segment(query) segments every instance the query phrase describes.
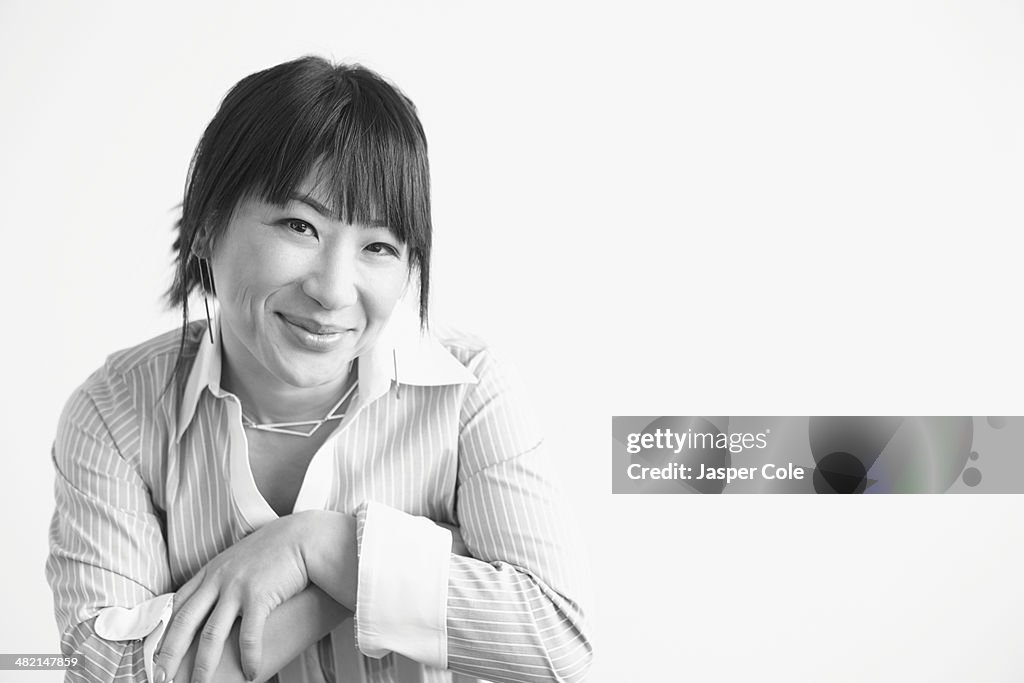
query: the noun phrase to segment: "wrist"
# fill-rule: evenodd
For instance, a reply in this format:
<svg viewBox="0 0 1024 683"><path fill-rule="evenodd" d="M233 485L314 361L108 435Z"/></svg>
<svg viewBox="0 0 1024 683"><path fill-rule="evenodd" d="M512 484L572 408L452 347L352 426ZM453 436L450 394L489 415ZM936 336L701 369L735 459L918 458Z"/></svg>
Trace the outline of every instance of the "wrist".
<svg viewBox="0 0 1024 683"><path fill-rule="evenodd" d="M320 510L312 510L299 513L297 521L301 527L299 550L305 564L309 581L331 596L335 601L351 610L355 610L358 575L358 566L355 517L343 513Z"/></svg>

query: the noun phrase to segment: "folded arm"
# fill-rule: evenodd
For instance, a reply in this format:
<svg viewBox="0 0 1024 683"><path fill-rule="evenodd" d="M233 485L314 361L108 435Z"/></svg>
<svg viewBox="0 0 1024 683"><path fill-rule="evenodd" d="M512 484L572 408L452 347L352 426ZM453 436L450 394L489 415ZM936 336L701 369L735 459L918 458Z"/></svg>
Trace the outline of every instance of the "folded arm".
<svg viewBox="0 0 1024 683"><path fill-rule="evenodd" d="M265 623L263 634L262 664L259 668L260 673L254 679L247 679L242 669L239 645L239 626L236 621L229 634L218 664L209 674L209 679L221 683L244 683L248 680L254 680L259 683L267 680L304 651L316 643L353 614L317 587L310 586L271 612ZM182 658L176 679L192 680L193 667L200 642L198 638L193 641Z"/></svg>
<svg viewBox="0 0 1024 683"><path fill-rule="evenodd" d="M459 446L458 518L465 541L474 559L451 557L447 595L448 668L493 681L584 681L593 655L583 608L591 602L586 572L567 502L552 471L552 454L546 449L529 400L515 373L501 366L489 351L483 351L469 365L481 381L468 393L462 413Z"/></svg>
<svg viewBox="0 0 1024 683"><path fill-rule="evenodd" d="M579 681L585 678L592 657L582 607L587 601L587 587L562 496L553 482L541 440L515 390L485 353L474 362L480 383L470 391L465 402L460 433L457 511L461 534L472 557L461 557L450 552L450 539L427 520L374 502L364 503L356 513L358 571L354 606L358 649L366 656L380 658L394 651L421 663L496 681ZM329 551L319 555L319 568L310 567L311 579L342 602L352 600L352 577L335 569L351 561ZM336 542L326 545L328 549L344 547Z"/></svg>
<svg viewBox="0 0 1024 683"><path fill-rule="evenodd" d="M95 395L80 389L69 400L62 415L52 453L55 470L55 510L49 530L50 553L46 565L46 575L52 589L63 654L80 658L80 668L68 671L67 680L112 681L146 681L148 677L145 653L155 648L156 638L146 638L161 627L162 609L150 610L132 630L123 630L126 616L115 611L105 620L100 620L97 633L97 617L112 607L132 608L173 590L161 524L137 469L120 454L114 432L110 430L100 406L115 402L110 387L100 387L108 392ZM123 631L124 638L113 639Z"/></svg>
<svg viewBox="0 0 1024 683"><path fill-rule="evenodd" d="M107 426L113 422L103 408L120 400L115 387L100 387L92 392L79 391L67 402L53 448L56 506L49 530L50 549L45 572L52 589L63 654L79 658L79 665L66 673L66 680L108 683L142 683L155 680L154 656L171 618L174 583L171 576L162 523L138 469L121 450L122 433ZM352 614L312 585L272 612L266 621L262 672L275 672ZM215 681L242 681L238 649L238 626L234 626L226 655L220 658ZM190 673L199 639L195 641L185 662Z"/></svg>

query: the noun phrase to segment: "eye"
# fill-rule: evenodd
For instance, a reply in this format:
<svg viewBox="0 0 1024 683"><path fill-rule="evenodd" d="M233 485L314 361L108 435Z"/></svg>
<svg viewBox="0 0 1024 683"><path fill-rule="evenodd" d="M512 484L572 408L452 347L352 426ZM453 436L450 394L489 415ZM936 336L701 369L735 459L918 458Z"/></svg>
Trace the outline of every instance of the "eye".
<svg viewBox="0 0 1024 683"><path fill-rule="evenodd" d="M400 258L401 254L397 248L389 244L382 242L375 242L366 246L366 250L374 254L385 256L390 256Z"/></svg>
<svg viewBox="0 0 1024 683"><path fill-rule="evenodd" d="M316 229L306 221L294 218L290 218L282 221L282 224L289 230L299 235L317 237L318 235Z"/></svg>

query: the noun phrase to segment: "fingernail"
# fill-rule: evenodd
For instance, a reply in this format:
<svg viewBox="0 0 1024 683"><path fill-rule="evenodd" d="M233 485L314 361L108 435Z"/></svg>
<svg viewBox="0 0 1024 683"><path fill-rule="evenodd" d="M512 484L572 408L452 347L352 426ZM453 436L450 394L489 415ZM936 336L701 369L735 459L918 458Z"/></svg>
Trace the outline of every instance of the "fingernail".
<svg viewBox="0 0 1024 683"><path fill-rule="evenodd" d="M157 668L155 674L154 679L155 677L155 683L165 683L166 679L166 674L162 668Z"/></svg>

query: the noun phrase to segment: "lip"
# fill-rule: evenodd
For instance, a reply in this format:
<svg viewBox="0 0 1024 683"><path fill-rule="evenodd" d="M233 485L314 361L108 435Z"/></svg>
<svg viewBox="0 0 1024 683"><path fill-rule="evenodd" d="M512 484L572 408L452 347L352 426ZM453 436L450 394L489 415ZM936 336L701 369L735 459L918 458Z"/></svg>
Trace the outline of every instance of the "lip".
<svg viewBox="0 0 1024 683"><path fill-rule="evenodd" d="M313 351L324 352L333 350L343 343L347 334L354 331L353 329L334 326L323 325L311 319L291 316L276 312L276 316L281 322L283 327L289 332L291 337L302 347Z"/></svg>
<svg viewBox="0 0 1024 683"><path fill-rule="evenodd" d="M284 320L294 326L299 327L313 334L322 335L329 335L352 331L348 328L333 325L327 325L320 323L313 319L278 313Z"/></svg>

